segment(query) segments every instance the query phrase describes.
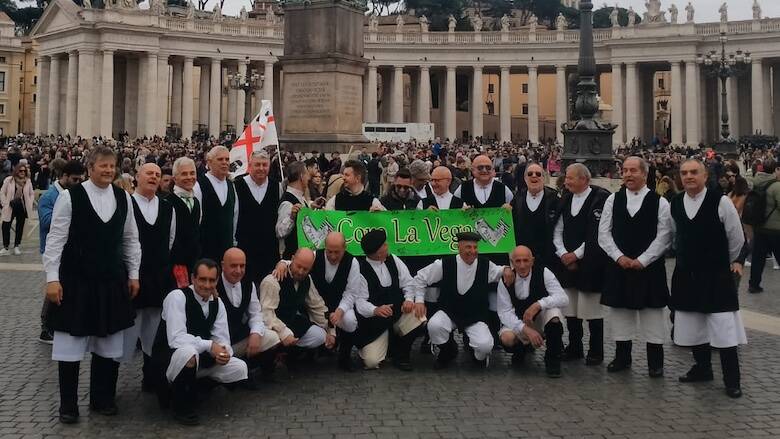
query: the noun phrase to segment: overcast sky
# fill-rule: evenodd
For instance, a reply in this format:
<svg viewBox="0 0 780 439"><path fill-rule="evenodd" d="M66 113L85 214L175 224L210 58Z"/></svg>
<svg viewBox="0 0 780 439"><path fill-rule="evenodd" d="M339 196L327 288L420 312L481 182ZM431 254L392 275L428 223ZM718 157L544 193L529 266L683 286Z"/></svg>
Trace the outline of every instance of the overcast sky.
<svg viewBox="0 0 780 439"><path fill-rule="evenodd" d="M698 23L719 21L718 9L724 0L691 0L695 10L695 21ZM752 0L727 0L729 7L729 21L747 20L752 18ZM645 0L594 0L595 8L600 8L605 4L614 5L616 1L619 6L624 7L632 6L640 16L645 10ZM762 6L763 16L774 17L780 17L780 0L759 0L759 4ZM247 9L251 8L249 0L225 0L223 13L227 15L238 15L238 11L245 5ZM685 7L688 0L662 0L662 6L664 10L668 10L672 3L676 4L679 10L679 21L685 21ZM210 0L206 8L210 11L217 0Z"/></svg>

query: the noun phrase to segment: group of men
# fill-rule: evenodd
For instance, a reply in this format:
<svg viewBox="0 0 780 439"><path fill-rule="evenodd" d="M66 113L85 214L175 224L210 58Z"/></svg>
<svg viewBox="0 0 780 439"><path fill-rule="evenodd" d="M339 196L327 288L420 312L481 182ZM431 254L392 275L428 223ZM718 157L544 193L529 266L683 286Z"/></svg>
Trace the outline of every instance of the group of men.
<svg viewBox="0 0 780 439"><path fill-rule="evenodd" d="M149 163L138 169L136 192L131 196L112 185L117 158L111 149L95 148L88 163L89 179L57 194L43 255L48 306L47 325L54 331L52 358L58 361L61 423L78 421L77 391L80 361L91 352L90 409L104 415L116 415L116 385L120 364L131 361L138 343L143 354L143 390L156 392L162 407L171 406L174 418L186 426L199 423L195 408L198 390L218 383L254 389L271 377L280 360L291 370L320 351L335 351L340 369L353 371L352 350L356 347L364 369L377 369L388 356L400 370L412 370L411 352L414 339L424 335L423 351L429 344L437 370L450 366L458 354L456 331L477 368L486 368L495 345L512 353L512 364L522 366L524 357L544 345L545 372L551 377L561 377L561 361L584 359L586 365L600 365L604 358L604 317L610 316L617 352L607 368L610 373L628 369L638 323L646 343L649 376L663 377L664 307L675 309L675 343L693 347L695 365L679 381L712 381L711 346L720 350L727 395L741 396L737 345L747 342L739 316L733 263L744 242L739 218L729 200L706 190L706 168L695 159L682 163L681 174L686 191L670 204L646 188L647 163L633 156L623 162L624 188L614 194L591 184L588 168L576 163L566 169L566 194L562 197L544 185L544 170L539 164L528 164L524 177L527 188L515 195L495 178L495 171L488 156L476 156L472 164L473 177L451 192L452 174L448 168L424 169L415 164L397 173L390 195L377 199L365 189L366 169L360 161L344 162L342 191L330 199L307 200L309 169L298 161L288 166L286 188L268 178L269 158L263 151L252 154L247 175L229 179L229 150L216 146L206 155L210 171L198 179L193 160L181 157L173 165L173 191L159 196L161 170ZM517 247L508 255L478 255L479 234L470 231L457 234L457 255L402 258L389 253L386 232L372 229L360 241L363 257L348 254L344 235L331 231L322 250L297 247L296 217L303 207L356 211L503 207L513 212ZM664 257L673 239L676 243L677 261L669 294ZM583 319L589 321L588 351L584 351ZM563 345L564 319L568 330L568 345Z"/></svg>

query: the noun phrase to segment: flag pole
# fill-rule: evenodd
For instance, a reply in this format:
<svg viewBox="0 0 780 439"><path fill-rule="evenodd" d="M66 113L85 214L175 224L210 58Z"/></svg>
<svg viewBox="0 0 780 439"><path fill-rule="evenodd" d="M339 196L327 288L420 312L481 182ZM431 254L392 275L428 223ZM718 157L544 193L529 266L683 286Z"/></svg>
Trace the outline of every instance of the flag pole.
<svg viewBox="0 0 780 439"><path fill-rule="evenodd" d="M277 143L277 153L278 159L280 166L280 180L284 182L285 177L284 176L283 162L282 162L280 146L278 142Z"/></svg>

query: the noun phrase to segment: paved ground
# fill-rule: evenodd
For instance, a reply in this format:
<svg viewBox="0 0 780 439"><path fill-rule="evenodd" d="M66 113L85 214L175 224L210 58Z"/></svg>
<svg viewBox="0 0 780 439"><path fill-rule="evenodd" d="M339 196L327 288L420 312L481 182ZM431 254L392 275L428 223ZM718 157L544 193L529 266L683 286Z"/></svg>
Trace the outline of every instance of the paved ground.
<svg viewBox="0 0 780 439"><path fill-rule="evenodd" d="M715 353L716 382L697 385L680 385L675 378L686 371L691 362L689 351L666 344L666 378L651 380L646 375L644 348L635 349L633 371L614 375L599 367L587 367L582 364L565 364L561 380L546 379L540 353L522 371L509 368L507 355L495 351L489 371L472 372L461 353L459 367L444 371L433 371L430 356L414 354L415 373L403 373L389 367L376 371L347 374L337 371L331 359L322 359L288 381L270 385L258 392L216 390L200 411L204 425L193 429L176 426L159 409L153 396L140 393L139 364L120 368L118 402L121 412L117 418L89 414L86 373L82 373L80 424L62 427L56 419L58 400L56 366L50 359L50 347L36 342L43 277L37 266L36 240L30 239L24 244L25 255L0 258L0 331L3 372L0 376L0 438L29 437L184 437L343 437L445 437L588 437L739 438L751 436L780 437L780 308L780 273L767 266L764 294L750 297L743 291L742 302L753 318L745 320L748 327L763 327L767 333L748 329L749 344L741 349L744 397L734 401L724 396ZM613 348L607 341L607 357L611 357ZM81 371L88 372L88 361L83 362ZM753 324L757 315L765 325Z"/></svg>

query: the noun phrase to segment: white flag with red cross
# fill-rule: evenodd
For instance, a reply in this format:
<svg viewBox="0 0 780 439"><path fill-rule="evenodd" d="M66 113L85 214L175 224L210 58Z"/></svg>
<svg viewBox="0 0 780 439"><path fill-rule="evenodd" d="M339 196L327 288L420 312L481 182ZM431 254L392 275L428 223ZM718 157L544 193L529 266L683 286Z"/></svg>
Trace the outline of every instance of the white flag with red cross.
<svg viewBox="0 0 780 439"><path fill-rule="evenodd" d="M247 173L249 160L254 151L258 151L267 146L272 145L278 145L278 137L273 114L271 101L262 99L259 113L248 124L239 138L233 145L230 152L230 166L231 174L235 176Z"/></svg>

